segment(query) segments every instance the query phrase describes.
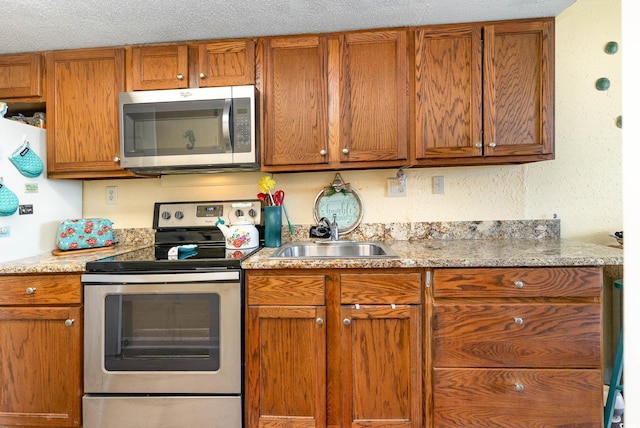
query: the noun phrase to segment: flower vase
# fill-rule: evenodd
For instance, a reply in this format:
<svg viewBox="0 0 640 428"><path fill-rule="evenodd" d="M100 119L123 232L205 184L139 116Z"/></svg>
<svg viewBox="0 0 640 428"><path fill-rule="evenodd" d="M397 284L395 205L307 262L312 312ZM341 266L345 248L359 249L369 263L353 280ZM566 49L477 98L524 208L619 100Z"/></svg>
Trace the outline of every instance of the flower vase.
<svg viewBox="0 0 640 428"><path fill-rule="evenodd" d="M265 220L264 218L265 230L265 246L274 248L282 246L281 245L282 217L282 206L265 206L264 209Z"/></svg>

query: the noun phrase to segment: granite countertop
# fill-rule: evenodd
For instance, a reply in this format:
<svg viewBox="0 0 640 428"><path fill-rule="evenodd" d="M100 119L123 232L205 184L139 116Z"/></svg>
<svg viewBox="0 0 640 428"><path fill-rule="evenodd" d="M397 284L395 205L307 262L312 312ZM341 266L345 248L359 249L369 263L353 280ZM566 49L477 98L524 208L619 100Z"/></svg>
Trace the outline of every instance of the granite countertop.
<svg viewBox="0 0 640 428"><path fill-rule="evenodd" d="M520 266L614 266L623 264L623 249L562 239L504 239L500 240L484 239L475 240L463 239L451 240L425 240L397 241L389 240L383 242L398 254L399 259L270 259L276 248L264 248L244 261L242 265L244 269L310 268L397 268L420 267L497 267Z"/></svg>
<svg viewBox="0 0 640 428"><path fill-rule="evenodd" d="M311 268L402 268L425 267L496 267L519 266L603 266L614 273L609 276L622 277L623 249L569 240L560 239L560 224L558 220L498 221L374 224L361 226L352 234L343 238L361 241L382 241L399 255L399 259L314 259L274 260L269 257L275 252L276 248L263 248L241 263L244 269ZM50 253L8 262L0 263L0 274L83 273L87 262L120 254L153 245L153 229L115 229L118 245L112 249L86 253L73 252L60 256L55 256ZM308 225L296 226L294 236L287 236L283 231L283 237L290 241L308 241Z"/></svg>
<svg viewBox="0 0 640 428"><path fill-rule="evenodd" d="M70 251L66 254L59 256L55 256L50 253L47 253L36 256L0 263L0 274L35 274L58 273L83 273L87 262L131 251L145 247L145 245L119 245L111 249L102 250L90 252L84 252Z"/></svg>
<svg viewBox="0 0 640 428"><path fill-rule="evenodd" d="M51 252L7 262L0 263L0 274L24 274L69 273L83 273L87 262L109 257L153 245L154 237L152 229L135 228L137 229L114 229L116 244L113 248L96 250L88 252L80 251L70 251L59 256L54 256Z"/></svg>

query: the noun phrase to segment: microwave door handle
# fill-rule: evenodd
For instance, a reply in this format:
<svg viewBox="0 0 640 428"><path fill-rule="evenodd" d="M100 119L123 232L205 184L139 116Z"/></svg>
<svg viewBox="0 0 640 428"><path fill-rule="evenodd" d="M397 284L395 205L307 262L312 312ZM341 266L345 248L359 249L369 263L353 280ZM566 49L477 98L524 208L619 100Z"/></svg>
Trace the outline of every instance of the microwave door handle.
<svg viewBox="0 0 640 428"><path fill-rule="evenodd" d="M231 113L232 99L225 99L222 118L222 126L223 138L226 146L230 148L233 153L232 142L232 131L230 126L231 120Z"/></svg>

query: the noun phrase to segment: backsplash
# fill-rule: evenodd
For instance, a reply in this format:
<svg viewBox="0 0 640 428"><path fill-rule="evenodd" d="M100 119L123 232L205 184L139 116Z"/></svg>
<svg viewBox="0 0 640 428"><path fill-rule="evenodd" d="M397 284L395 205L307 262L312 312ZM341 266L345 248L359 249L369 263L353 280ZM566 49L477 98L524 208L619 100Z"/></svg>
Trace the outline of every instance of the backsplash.
<svg viewBox="0 0 640 428"><path fill-rule="evenodd" d="M552 220L510 220L476 221L429 222L395 223L376 223L362 224L349 234L341 235L339 239L368 240L432 240L517 239L560 239L560 219ZM154 230L146 228L133 228L129 229L113 229L116 240L119 245L152 245L154 241ZM287 225L282 230L282 242L316 240L308 236L311 225L293 225L294 232L291 236Z"/></svg>

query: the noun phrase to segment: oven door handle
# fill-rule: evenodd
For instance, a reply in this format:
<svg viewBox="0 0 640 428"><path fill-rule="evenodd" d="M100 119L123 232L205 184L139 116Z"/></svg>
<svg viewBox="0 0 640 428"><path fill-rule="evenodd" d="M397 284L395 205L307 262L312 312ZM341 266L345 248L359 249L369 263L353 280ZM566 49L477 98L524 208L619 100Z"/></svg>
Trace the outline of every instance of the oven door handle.
<svg viewBox="0 0 640 428"><path fill-rule="evenodd" d="M115 284L130 283L134 284L169 283L196 282L227 281L240 281L240 271L229 270L231 271L204 272L182 273L147 273L125 274L114 274L108 273L102 274L90 273L82 275L81 281L86 284L96 283L97 284Z"/></svg>

